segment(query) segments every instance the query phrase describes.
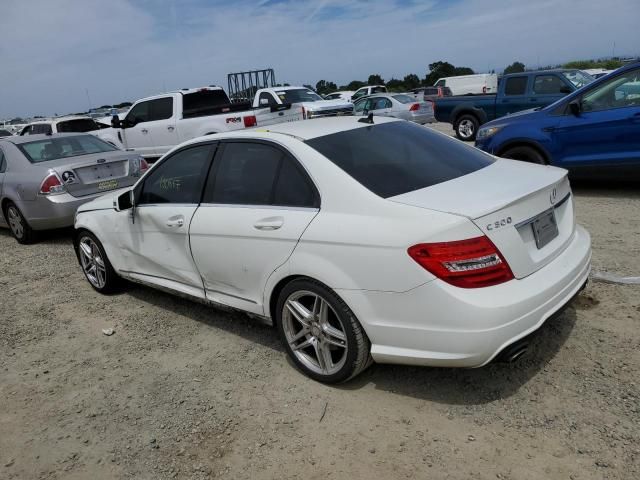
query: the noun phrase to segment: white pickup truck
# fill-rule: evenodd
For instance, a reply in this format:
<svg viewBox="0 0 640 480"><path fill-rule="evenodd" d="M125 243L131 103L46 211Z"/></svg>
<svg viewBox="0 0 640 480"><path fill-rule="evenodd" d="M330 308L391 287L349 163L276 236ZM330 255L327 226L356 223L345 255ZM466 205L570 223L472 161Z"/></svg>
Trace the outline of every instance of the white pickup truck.
<svg viewBox="0 0 640 480"><path fill-rule="evenodd" d="M257 91L253 100L253 108L266 107L276 108L294 104L297 111L302 106L302 115L304 119L332 116L349 115L353 115L353 104L346 100L341 99L333 100L326 100L316 93L308 88L296 86L289 86L285 87L280 87L264 88Z"/></svg>
<svg viewBox="0 0 640 480"><path fill-rule="evenodd" d="M122 119L117 116L112 117L112 128L100 131L100 138L121 148L137 152L146 158L158 158L176 145L199 136L234 130L303 119L302 106L287 104L270 105L252 108L250 102L231 103L225 91L219 87L206 87L202 88L187 89L137 100Z"/></svg>

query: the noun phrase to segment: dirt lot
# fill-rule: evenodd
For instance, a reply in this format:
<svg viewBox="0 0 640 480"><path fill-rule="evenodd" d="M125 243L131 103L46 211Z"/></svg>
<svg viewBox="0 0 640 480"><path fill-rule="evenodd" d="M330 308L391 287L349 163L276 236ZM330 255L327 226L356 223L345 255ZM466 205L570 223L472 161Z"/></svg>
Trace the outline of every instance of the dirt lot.
<svg viewBox="0 0 640 480"><path fill-rule="evenodd" d="M474 371L375 365L353 382L333 388L308 380L289 363L274 330L238 314L225 313L135 285L112 297L99 296L83 278L74 256L68 232L50 233L34 246L20 247L5 230L0 235L0 479L60 478L79 479L93 478L368 479L424 478L443 479L640 479L640 287L592 283L569 309L545 326L528 356L515 365L495 364ZM577 219L593 233L594 269L640 276L640 195L637 189L576 186ZM114 327L114 336L103 336L102 328Z"/></svg>

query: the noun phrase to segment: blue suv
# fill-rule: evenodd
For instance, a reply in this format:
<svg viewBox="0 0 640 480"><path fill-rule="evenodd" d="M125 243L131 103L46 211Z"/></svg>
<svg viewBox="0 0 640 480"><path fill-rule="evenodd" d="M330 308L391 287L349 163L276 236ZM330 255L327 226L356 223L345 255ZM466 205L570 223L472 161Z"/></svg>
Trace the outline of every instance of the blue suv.
<svg viewBox="0 0 640 480"><path fill-rule="evenodd" d="M569 169L573 177L594 176L605 178L640 179L640 61L621 68L591 83L545 108L524 111L494 120L483 125L478 132L475 144L478 148L498 156L543 164L548 164Z"/></svg>

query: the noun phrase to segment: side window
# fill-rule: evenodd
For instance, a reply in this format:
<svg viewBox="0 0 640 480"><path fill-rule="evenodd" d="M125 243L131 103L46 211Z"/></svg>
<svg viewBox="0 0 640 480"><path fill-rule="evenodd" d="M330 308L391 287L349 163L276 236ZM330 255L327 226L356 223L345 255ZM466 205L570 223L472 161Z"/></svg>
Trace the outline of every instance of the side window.
<svg viewBox="0 0 640 480"><path fill-rule="evenodd" d="M358 99L359 98L365 95L366 90L364 89L360 89L352 96L352 100Z"/></svg>
<svg viewBox="0 0 640 480"><path fill-rule="evenodd" d="M434 85L434 86L439 87L444 87L446 84L446 80L444 79L439 79Z"/></svg>
<svg viewBox="0 0 640 480"><path fill-rule="evenodd" d="M273 97L270 93L266 92L262 92L260 95L259 99L260 105L265 105L264 100L266 100L266 105L271 106L276 104L276 103Z"/></svg>
<svg viewBox="0 0 640 480"><path fill-rule="evenodd" d="M367 101L362 100L357 102L356 102L354 106L354 112L362 112L364 109L366 102Z"/></svg>
<svg viewBox="0 0 640 480"><path fill-rule="evenodd" d="M209 181L205 193L204 202L209 203L255 205L270 205L274 183L283 154L280 150L267 145L256 143L229 143L224 145L224 150L221 157L215 160L218 164L215 169L215 173Z"/></svg>
<svg viewBox="0 0 640 480"><path fill-rule="evenodd" d="M163 120L171 118L173 115L173 97L167 97L165 98L156 99L150 101L150 112L149 121Z"/></svg>
<svg viewBox="0 0 640 480"><path fill-rule="evenodd" d="M141 204L164 204L168 203L185 204L199 204L204 180L206 176L213 147L209 145L199 145L194 147L179 151L150 171L144 182L139 202Z"/></svg>
<svg viewBox="0 0 640 480"><path fill-rule="evenodd" d="M607 81L583 95L582 102L583 111L599 111L617 108L632 107L640 107L640 69L635 69L613 78Z"/></svg>
<svg viewBox="0 0 640 480"><path fill-rule="evenodd" d="M311 186L306 176L302 172L301 168L294 159L288 156L284 156L275 187L273 205L281 206L304 207L312 207L316 206L316 198L315 191Z"/></svg>
<svg viewBox="0 0 640 480"><path fill-rule="evenodd" d="M130 110L125 119L134 123L142 123L146 122L150 120L150 101L146 101L137 104Z"/></svg>
<svg viewBox="0 0 640 480"><path fill-rule="evenodd" d="M511 77L506 80L504 95L524 95L526 91L527 81L528 76L520 76L516 77Z"/></svg>
<svg viewBox="0 0 640 480"><path fill-rule="evenodd" d="M30 135L32 130L32 126L30 125L25 127L24 127L20 133L20 136L29 135Z"/></svg>
<svg viewBox="0 0 640 480"><path fill-rule="evenodd" d="M6 169L6 159L1 149L0 151L0 173L5 173Z"/></svg>
<svg viewBox="0 0 640 480"><path fill-rule="evenodd" d="M534 94L558 94L562 93L563 87L567 87L564 83L558 76L554 75L537 75L534 80L533 91Z"/></svg>
<svg viewBox="0 0 640 480"><path fill-rule="evenodd" d="M205 191L204 202L211 203L249 205L270 205L300 207L313 207L316 203L316 195L314 189L301 168L294 159L276 147L258 143L230 143L225 145L222 156L215 160L218 164L210 177Z"/></svg>

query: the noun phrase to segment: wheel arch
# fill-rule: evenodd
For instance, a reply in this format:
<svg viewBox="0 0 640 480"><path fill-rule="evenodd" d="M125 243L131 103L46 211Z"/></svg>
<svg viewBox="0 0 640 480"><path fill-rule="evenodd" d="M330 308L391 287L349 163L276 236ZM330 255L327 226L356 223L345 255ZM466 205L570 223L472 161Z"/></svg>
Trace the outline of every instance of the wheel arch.
<svg viewBox="0 0 640 480"><path fill-rule="evenodd" d="M521 147L528 147L533 149L537 151L544 159L547 165L551 165L551 157L545 148L538 142L534 140L530 139L523 138L521 139L514 139L507 142L501 145L496 151L495 155L499 157L503 154L508 150L512 148Z"/></svg>
<svg viewBox="0 0 640 480"><path fill-rule="evenodd" d="M454 125L458 122L463 115L471 115L475 117L481 125L487 122L487 116L485 112L481 109L474 106L460 106L453 110L452 115L453 120L450 124Z"/></svg>

